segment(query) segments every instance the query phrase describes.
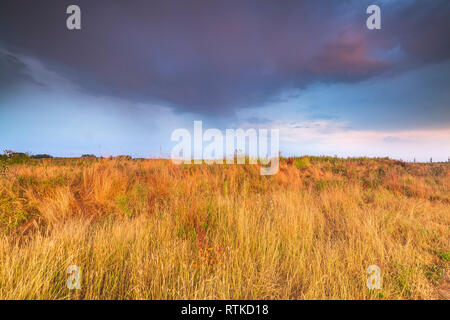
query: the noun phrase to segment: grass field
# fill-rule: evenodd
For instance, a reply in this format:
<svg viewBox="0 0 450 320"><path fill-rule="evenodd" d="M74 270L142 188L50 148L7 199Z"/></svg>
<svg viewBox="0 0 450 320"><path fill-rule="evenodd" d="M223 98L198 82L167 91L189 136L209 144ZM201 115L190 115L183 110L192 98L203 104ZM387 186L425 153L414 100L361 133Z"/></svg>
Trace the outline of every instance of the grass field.
<svg viewBox="0 0 450 320"><path fill-rule="evenodd" d="M450 253L450 163L415 164L385 159L296 158L294 162L283 158L276 176L261 176L257 165L175 165L166 160L54 159L25 159L19 161L3 157L0 167L0 299L423 299L446 298ZM381 268L382 289L370 291L366 285L366 268L374 264ZM66 287L67 267L73 264L81 268L81 290L70 290Z"/></svg>

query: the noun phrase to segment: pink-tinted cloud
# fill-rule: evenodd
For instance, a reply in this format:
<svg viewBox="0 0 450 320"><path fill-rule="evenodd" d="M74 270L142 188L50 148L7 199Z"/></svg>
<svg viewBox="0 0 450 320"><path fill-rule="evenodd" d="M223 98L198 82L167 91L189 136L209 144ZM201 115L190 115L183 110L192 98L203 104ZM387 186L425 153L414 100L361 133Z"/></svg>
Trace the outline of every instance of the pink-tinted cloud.
<svg viewBox="0 0 450 320"><path fill-rule="evenodd" d="M165 0L152 1L134 0L132 6L125 1L103 0L77 0L83 12L83 29L79 32L69 32L65 27L62 15L70 1L50 1L5 0L0 11L0 38L9 51L34 57L93 94L111 95L142 102L155 101L172 106L178 110L214 114L230 112L243 107L261 106L276 99L287 90L301 90L317 82L358 82L387 72L391 74L450 58L450 41L447 32L450 28L450 6L448 1L382 1L382 30L370 31L365 27L366 7L374 2L368 0L348 1L286 0L282 2L273 0L214 1L204 0L179 1ZM14 77L14 72L21 72L15 66L7 65L8 61L0 61L0 81ZM403 53L396 59L385 58L396 47Z"/></svg>

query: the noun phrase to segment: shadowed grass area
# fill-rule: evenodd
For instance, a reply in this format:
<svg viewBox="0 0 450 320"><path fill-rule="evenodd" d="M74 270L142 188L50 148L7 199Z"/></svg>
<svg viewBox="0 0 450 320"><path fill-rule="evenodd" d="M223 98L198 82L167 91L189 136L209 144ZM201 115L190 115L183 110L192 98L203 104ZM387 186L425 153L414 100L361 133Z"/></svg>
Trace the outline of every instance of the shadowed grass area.
<svg viewBox="0 0 450 320"><path fill-rule="evenodd" d="M304 157L292 160L282 159L279 173L274 176L261 176L257 165L175 165L166 160L92 159L29 159L12 163L5 160L0 175L0 299L388 299L427 299L436 297L436 289L448 269L450 241L450 165L445 163L412 164L386 159L343 159L327 157ZM366 268L374 263L382 270L382 290L369 291L366 286ZM67 267L73 263L81 268L81 290L67 290Z"/></svg>

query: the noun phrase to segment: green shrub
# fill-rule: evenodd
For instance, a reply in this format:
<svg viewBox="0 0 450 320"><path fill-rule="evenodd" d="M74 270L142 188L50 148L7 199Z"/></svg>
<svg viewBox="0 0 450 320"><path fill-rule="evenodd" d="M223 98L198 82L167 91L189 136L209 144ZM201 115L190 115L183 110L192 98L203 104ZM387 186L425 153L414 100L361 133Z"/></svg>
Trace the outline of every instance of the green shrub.
<svg viewBox="0 0 450 320"><path fill-rule="evenodd" d="M116 204L120 212L128 216L128 217L132 217L134 212L131 202L131 200L129 196L128 195L124 195L116 198Z"/></svg>
<svg viewBox="0 0 450 320"><path fill-rule="evenodd" d="M1 155L1 159L2 165L0 165L1 167L5 167L6 165L15 164L26 164L30 162L30 158L29 154L26 153L16 152L9 150L5 150L3 155Z"/></svg>
<svg viewBox="0 0 450 320"><path fill-rule="evenodd" d="M311 165L309 158L309 157L304 156L306 157L296 158L293 163L293 164L297 169L301 170L309 168Z"/></svg>
<svg viewBox="0 0 450 320"><path fill-rule="evenodd" d="M7 160L6 156L0 156L0 175L4 175L6 173L7 169Z"/></svg>
<svg viewBox="0 0 450 320"><path fill-rule="evenodd" d="M440 251L439 253L439 257L440 256L442 260L447 261L447 262L450 261L450 251L448 252Z"/></svg>
<svg viewBox="0 0 450 320"><path fill-rule="evenodd" d="M320 181L316 181L315 186L318 191L322 191L326 189L329 185L329 182L325 180L318 180Z"/></svg>

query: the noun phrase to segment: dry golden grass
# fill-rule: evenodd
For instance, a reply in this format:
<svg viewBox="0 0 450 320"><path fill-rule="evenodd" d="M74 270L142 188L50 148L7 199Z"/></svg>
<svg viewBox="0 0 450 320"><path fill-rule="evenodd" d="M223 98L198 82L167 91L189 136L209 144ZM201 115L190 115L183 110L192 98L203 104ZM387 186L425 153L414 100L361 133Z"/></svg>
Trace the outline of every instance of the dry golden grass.
<svg viewBox="0 0 450 320"><path fill-rule="evenodd" d="M446 164L409 164L383 159L358 159L312 158L299 165L283 160L279 174L271 177L260 176L258 167L249 165L174 165L168 160L142 160L72 159L31 160L23 164L11 164L0 174L0 299L422 299L443 298L438 293L448 266L450 243L450 166ZM366 268L373 263L381 267L383 281L381 290L369 291L366 285ZM73 264L80 266L82 273L81 290L66 289L67 267Z"/></svg>

